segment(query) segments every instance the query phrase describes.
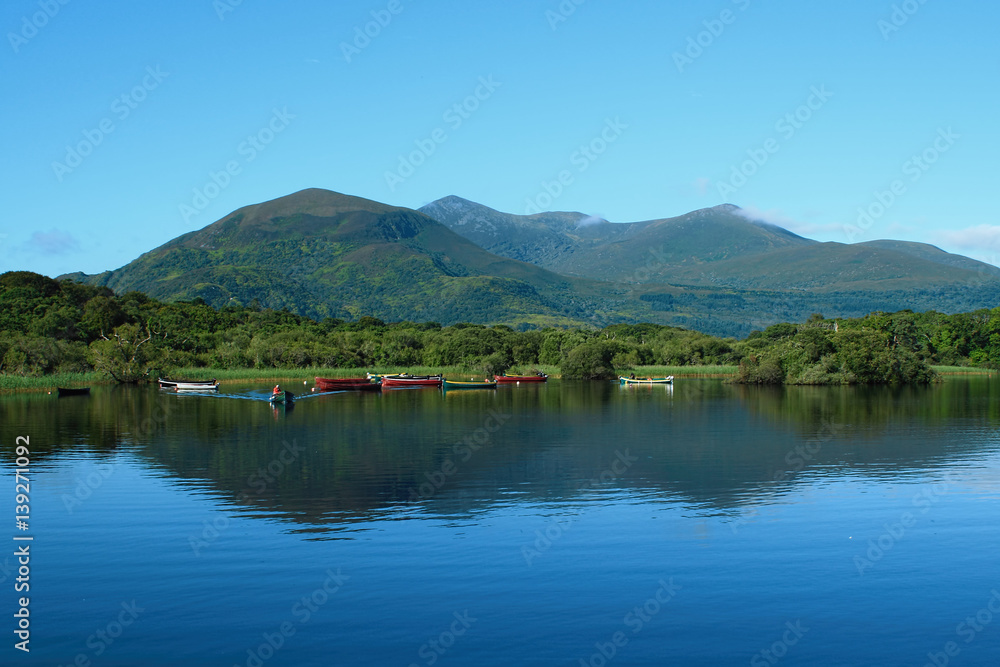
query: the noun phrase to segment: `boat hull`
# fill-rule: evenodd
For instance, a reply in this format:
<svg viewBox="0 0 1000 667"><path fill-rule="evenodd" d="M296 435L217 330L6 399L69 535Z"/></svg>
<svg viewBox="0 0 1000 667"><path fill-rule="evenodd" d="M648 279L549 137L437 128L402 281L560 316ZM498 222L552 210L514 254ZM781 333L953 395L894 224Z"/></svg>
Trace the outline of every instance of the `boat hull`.
<svg viewBox="0 0 1000 667"><path fill-rule="evenodd" d="M547 381L548 377L547 375L514 376L509 375L499 375L494 378L497 383L504 384L527 383L543 383Z"/></svg>
<svg viewBox="0 0 1000 667"><path fill-rule="evenodd" d="M365 390L377 390L380 386L378 382L373 382L367 378L327 378L315 377L316 387L321 391Z"/></svg>
<svg viewBox="0 0 1000 667"><path fill-rule="evenodd" d="M492 389L496 388L498 383L495 381L491 382L463 381L449 381L445 380L443 384L445 389Z"/></svg>
<svg viewBox="0 0 1000 667"><path fill-rule="evenodd" d="M160 378L158 380L160 388L174 388L180 385L184 385L187 388L197 386L202 386L208 388L217 387L219 383L216 379L214 379L207 381L183 380L167 380Z"/></svg>
<svg viewBox="0 0 1000 667"><path fill-rule="evenodd" d="M443 378L439 376L419 377L383 376L381 381L383 387L431 386L442 386Z"/></svg>
<svg viewBox="0 0 1000 667"><path fill-rule="evenodd" d="M669 385L673 383L673 376L669 376L664 378L630 378L620 377L620 385Z"/></svg>
<svg viewBox="0 0 1000 667"><path fill-rule="evenodd" d="M292 392L284 391L277 394L272 394L269 400L272 405L284 405L289 406L294 403L294 395Z"/></svg>
<svg viewBox="0 0 1000 667"><path fill-rule="evenodd" d="M190 391L218 391L219 383L212 384L200 383L174 383L173 386L164 387L179 392Z"/></svg>

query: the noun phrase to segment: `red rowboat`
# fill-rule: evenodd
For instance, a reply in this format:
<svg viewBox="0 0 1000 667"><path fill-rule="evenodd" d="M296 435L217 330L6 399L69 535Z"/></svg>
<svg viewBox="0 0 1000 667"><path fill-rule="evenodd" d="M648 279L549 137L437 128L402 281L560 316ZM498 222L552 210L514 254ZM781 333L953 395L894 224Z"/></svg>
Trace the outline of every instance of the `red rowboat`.
<svg viewBox="0 0 1000 667"><path fill-rule="evenodd" d="M382 377L382 386L387 387L426 386L440 386L443 380L442 376L420 376L398 375L388 375Z"/></svg>
<svg viewBox="0 0 1000 667"><path fill-rule="evenodd" d="M367 378L329 378L315 377L316 387L319 391L369 390L376 390L380 388L378 382L372 382Z"/></svg>
<svg viewBox="0 0 1000 667"><path fill-rule="evenodd" d="M496 382L504 384L517 383L541 383L547 381L548 376L544 374L538 374L536 375L528 375L524 376L518 375L498 375L494 378Z"/></svg>

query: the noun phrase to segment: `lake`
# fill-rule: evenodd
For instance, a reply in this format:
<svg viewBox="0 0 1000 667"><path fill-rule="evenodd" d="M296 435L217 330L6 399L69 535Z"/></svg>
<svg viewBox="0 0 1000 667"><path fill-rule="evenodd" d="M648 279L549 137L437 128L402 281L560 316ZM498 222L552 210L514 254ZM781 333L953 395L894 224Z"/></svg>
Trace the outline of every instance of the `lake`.
<svg viewBox="0 0 1000 667"><path fill-rule="evenodd" d="M560 382L466 391L404 390L311 396L286 411L263 402L269 385L226 382L219 397L181 396L146 387L95 387L89 398L28 394L0 397L8 535L33 537L33 542L13 541L0 559L6 664L87 665L567 665L996 665L1000 649L1000 380L988 377L957 377L927 388L763 388L726 385L721 380L679 379L674 387L620 388L616 383ZM15 442L16 436L30 437L30 530L15 530ZM14 650L18 596L30 595L30 654ZM30 543L30 593L15 594L16 547Z"/></svg>

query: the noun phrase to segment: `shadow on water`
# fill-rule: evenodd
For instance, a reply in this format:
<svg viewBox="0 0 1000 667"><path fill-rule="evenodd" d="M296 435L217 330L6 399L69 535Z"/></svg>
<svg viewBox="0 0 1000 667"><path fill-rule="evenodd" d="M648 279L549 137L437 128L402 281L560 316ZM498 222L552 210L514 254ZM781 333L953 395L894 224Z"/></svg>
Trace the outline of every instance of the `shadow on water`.
<svg viewBox="0 0 1000 667"><path fill-rule="evenodd" d="M90 397L16 396L0 398L0 418L5 425L31 436L34 459L39 466L81 454L103 460L128 450L161 475L249 512L320 526L360 521L388 513L470 514L502 503L555 503L571 501L603 489L732 514L753 496L773 498L792 492L804 480L833 475L875 476L933 469L978 456L997 445L992 434L1000 423L999 386L992 378L960 378L927 388L734 387L715 380L679 381L675 387L621 388L615 383L563 382L443 393L433 390L340 393L303 400L293 411L260 401L169 394L145 387L96 387ZM261 386L226 386L226 393L255 397ZM1 455L9 460L13 448L7 445Z"/></svg>

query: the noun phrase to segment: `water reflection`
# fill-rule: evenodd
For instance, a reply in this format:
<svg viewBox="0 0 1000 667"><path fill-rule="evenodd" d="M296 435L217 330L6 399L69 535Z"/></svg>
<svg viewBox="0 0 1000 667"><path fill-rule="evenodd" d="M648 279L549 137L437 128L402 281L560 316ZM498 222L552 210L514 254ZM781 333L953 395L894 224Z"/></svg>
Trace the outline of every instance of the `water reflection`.
<svg viewBox="0 0 1000 667"><path fill-rule="evenodd" d="M442 394L438 391L346 392L302 400L294 410L275 409L261 401L165 394L149 388L97 387L91 397L59 400L43 394L0 399L1 420L31 434L38 463L74 451L107 458L125 446L166 475L248 513L282 518L307 531L323 531L376 517L436 514L458 518L510 503L581 503L610 491L643 500L681 503L704 514L738 515L749 505L774 504L806 480L922 473L996 451L1000 414L996 382L988 378L964 378L927 388L769 388L730 386L718 381L680 380L675 387L621 388L615 383L561 382ZM260 385L226 386L226 393L254 395Z"/></svg>

